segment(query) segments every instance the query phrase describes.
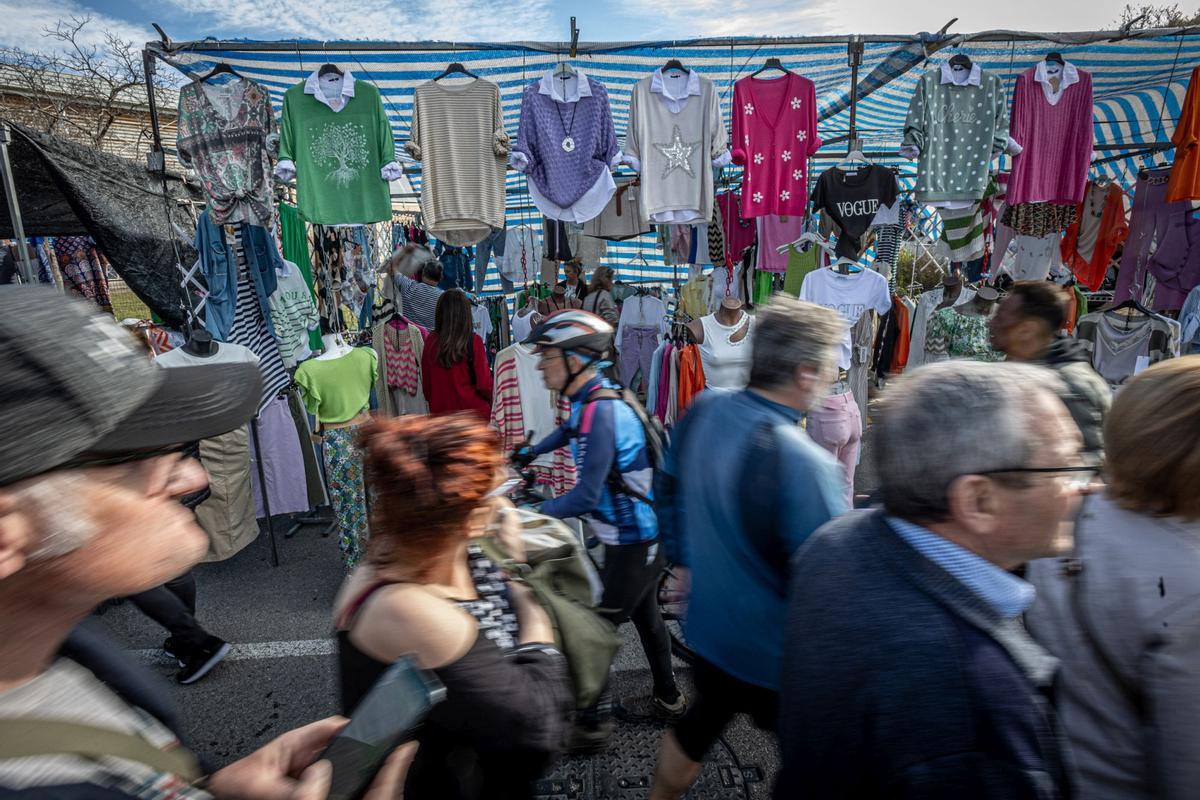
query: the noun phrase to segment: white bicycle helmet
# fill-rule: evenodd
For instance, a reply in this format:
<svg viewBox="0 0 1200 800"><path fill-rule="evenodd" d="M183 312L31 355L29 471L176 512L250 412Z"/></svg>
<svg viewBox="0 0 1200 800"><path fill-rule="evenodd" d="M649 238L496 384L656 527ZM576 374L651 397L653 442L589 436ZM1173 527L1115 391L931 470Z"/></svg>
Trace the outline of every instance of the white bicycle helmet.
<svg viewBox="0 0 1200 800"><path fill-rule="evenodd" d="M604 357L611 349L614 338L614 330L612 326L596 314L580 310L569 309L553 313L533 328L522 344L544 347L553 347L598 359Z"/></svg>

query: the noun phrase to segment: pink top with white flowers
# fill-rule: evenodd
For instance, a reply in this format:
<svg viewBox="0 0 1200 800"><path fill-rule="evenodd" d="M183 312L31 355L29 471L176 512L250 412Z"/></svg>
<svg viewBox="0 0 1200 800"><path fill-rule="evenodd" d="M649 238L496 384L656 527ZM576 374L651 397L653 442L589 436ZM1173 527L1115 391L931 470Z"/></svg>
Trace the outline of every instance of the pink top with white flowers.
<svg viewBox="0 0 1200 800"><path fill-rule="evenodd" d="M732 116L733 130L733 162L744 167L742 190L742 217L804 215L808 197L807 160L822 145L818 134L815 89L813 81L793 73L777 78L743 78L734 84Z"/></svg>

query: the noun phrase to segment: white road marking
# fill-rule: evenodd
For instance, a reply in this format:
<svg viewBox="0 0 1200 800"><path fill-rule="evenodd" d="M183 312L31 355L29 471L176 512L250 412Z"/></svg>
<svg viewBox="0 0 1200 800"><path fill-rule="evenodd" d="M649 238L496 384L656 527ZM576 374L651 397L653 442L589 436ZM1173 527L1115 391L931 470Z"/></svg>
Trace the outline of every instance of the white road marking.
<svg viewBox="0 0 1200 800"><path fill-rule="evenodd" d="M337 644L335 639L323 639L246 643L233 643L225 660L254 660L306 656L330 656L336 653ZM130 655L142 663L151 664L169 664L174 662L160 649L154 648L129 651Z"/></svg>

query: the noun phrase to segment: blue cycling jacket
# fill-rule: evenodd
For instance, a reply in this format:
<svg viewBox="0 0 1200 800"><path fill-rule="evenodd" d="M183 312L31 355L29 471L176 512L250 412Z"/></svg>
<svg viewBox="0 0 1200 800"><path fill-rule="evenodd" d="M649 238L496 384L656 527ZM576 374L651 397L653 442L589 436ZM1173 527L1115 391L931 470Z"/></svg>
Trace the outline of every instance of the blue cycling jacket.
<svg viewBox="0 0 1200 800"><path fill-rule="evenodd" d="M607 485L614 461L626 487L652 500L653 466L646 445L645 432L637 415L625 402L616 398L605 398L587 402L594 391L618 388L601 377L595 377L571 397L571 414L568 421L532 448L536 455L548 453L570 444L577 467L577 483L572 490L543 504L542 513L557 518L586 517L597 537L606 544L630 544L655 540L658 535L657 520L652 506L624 492L612 492Z"/></svg>

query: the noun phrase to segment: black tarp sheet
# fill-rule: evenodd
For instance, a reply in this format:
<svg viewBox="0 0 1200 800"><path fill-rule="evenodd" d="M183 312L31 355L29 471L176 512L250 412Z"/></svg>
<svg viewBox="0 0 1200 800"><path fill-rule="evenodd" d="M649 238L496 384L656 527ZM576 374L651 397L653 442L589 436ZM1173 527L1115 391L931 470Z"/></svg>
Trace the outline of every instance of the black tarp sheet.
<svg viewBox="0 0 1200 800"><path fill-rule="evenodd" d="M167 203L163 198L163 180L138 162L107 154L86 146L8 123L12 133L9 154L26 236L90 235L126 284L164 322L178 328L187 320L187 302L176 261L189 268L197 257L192 245L196 220L189 201L199 198L180 179L169 175L166 182ZM14 238L5 194L0 191L0 238Z"/></svg>

